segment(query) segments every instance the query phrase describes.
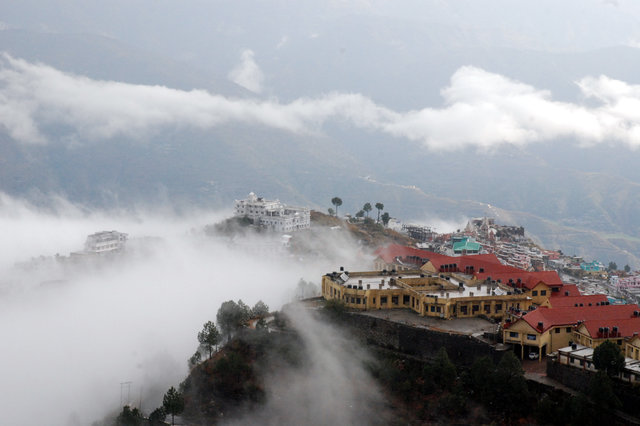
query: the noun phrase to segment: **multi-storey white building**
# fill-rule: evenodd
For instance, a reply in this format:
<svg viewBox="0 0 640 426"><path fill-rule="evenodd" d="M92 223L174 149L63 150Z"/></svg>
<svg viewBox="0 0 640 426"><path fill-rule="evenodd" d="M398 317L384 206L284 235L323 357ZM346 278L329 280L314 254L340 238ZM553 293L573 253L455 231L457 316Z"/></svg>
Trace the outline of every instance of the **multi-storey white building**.
<svg viewBox="0 0 640 426"><path fill-rule="evenodd" d="M124 248L127 238L127 234L114 231L102 231L89 235L86 240L85 245L85 252L92 253L102 253L120 250Z"/></svg>
<svg viewBox="0 0 640 426"><path fill-rule="evenodd" d="M253 220L255 225L278 232L289 232L302 229L306 229L310 227L310 211L308 208L287 206L276 200L266 200L261 197L257 197L252 191L246 200L235 200L234 207L235 216L243 217L247 217Z"/></svg>

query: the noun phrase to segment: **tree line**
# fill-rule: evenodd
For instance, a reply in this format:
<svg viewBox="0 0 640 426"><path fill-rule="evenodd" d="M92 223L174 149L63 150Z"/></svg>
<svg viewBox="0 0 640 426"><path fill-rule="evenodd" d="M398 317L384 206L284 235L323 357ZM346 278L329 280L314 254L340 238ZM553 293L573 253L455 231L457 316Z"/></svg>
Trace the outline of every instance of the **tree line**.
<svg viewBox="0 0 640 426"><path fill-rule="evenodd" d="M384 209L384 204L380 202L375 203L375 207L377 210L377 216L376 223L382 223L386 227L391 218L388 212L381 213ZM370 220L369 214L373 208L370 202L366 202L363 206L359 211L355 213L355 218L362 218L366 216L365 221ZM334 216L338 217L338 209L343 203L341 197L333 197L330 202L335 206L335 210L332 208L328 208L328 212L330 216Z"/></svg>

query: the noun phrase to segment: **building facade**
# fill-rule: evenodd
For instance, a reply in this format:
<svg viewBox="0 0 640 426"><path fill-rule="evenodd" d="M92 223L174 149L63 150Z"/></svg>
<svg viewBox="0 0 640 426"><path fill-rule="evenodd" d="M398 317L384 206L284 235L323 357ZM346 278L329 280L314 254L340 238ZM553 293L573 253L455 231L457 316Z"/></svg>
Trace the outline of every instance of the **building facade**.
<svg viewBox="0 0 640 426"><path fill-rule="evenodd" d="M267 200L261 197L257 197L252 191L246 199L242 200L235 200L234 207L234 215L238 217L246 217L252 220L256 226L276 232L291 232L310 228L310 211L308 208L287 206L276 200Z"/></svg>
<svg viewBox="0 0 640 426"><path fill-rule="evenodd" d="M102 231L90 235L86 238L84 251L88 253L103 253L117 251L124 249L127 238L127 234L115 231Z"/></svg>

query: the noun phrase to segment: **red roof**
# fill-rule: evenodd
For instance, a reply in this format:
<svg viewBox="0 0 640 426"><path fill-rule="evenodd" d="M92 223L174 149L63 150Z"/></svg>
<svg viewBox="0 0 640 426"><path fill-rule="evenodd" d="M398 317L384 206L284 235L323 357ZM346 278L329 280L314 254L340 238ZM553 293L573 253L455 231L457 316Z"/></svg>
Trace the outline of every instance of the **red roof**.
<svg viewBox="0 0 640 426"><path fill-rule="evenodd" d="M562 297L571 297L580 296L581 294L580 290L578 289L577 285L573 284L564 284L563 286L558 289L560 290L556 292L552 292L551 295L553 298Z"/></svg>
<svg viewBox="0 0 640 426"><path fill-rule="evenodd" d="M469 270L477 272L481 269L486 270L495 268L504 267L499 260L494 254L482 254L458 256L450 256L434 253L432 255L429 260L436 269L436 270L440 270L448 265L455 265L455 269L462 272Z"/></svg>
<svg viewBox="0 0 640 426"><path fill-rule="evenodd" d="M520 319L525 321L533 328L542 333L552 327L559 326L570 326L574 325L579 321L583 321L598 320L602 321L617 320L631 318L635 310L640 310L637 304L630 304L626 305L610 305L575 307L564 307L554 308L540 307L533 311L529 312ZM537 326L542 322L542 327Z"/></svg>
<svg viewBox="0 0 640 426"><path fill-rule="evenodd" d="M435 253L397 244L393 244L379 248L373 253L383 259L384 262L390 264L395 263L398 257L402 259L414 257L421 259L420 266L425 263L430 256L435 255Z"/></svg>
<svg viewBox="0 0 640 426"><path fill-rule="evenodd" d="M561 279L556 271L526 271L510 267L506 267L513 269L504 272L498 269L494 272L485 270L483 273L476 274L476 278L480 280L490 278L493 280L500 280L502 284L509 285L510 281L516 285L514 287L532 289L541 282L542 282L551 287L563 286Z"/></svg>
<svg viewBox="0 0 640 426"><path fill-rule="evenodd" d="M597 295L570 296L560 297L553 297L550 301L552 309L553 308L570 307L581 306L585 307L590 306L595 306L600 303L608 301L607 296L603 294Z"/></svg>
<svg viewBox="0 0 640 426"><path fill-rule="evenodd" d="M634 333L640 333L640 317L630 317L632 318L616 319L598 319L588 320L583 323L592 338L601 338L630 337L634 335ZM600 328L608 327L609 330L600 332ZM614 331L614 327L617 327L617 331Z"/></svg>

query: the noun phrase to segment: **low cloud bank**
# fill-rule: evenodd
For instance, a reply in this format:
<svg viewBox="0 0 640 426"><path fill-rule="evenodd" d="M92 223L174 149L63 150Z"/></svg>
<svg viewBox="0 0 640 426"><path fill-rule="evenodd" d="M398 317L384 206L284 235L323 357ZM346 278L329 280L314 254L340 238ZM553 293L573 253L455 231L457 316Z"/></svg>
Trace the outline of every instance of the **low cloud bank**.
<svg viewBox="0 0 640 426"><path fill-rule="evenodd" d="M197 333L206 321L215 319L216 312L223 301L241 299L252 307L260 299L274 309L289 301L300 277L318 284L321 274L336 268L318 257L299 259L270 250L260 253L255 251L269 245L270 241L249 239L231 244L229 240L206 238L192 230L221 219L224 214L205 211L179 215L167 213L161 208L153 212L143 211L135 213L89 212L62 201L57 207L43 211L21 201L3 195L0 199L0 226L5 232L0 248L0 334L3 339L3 361L0 367L0 410L5 424L38 425L87 425L121 407L121 382L133 382L123 391L136 406L141 400L143 411L148 412L161 404L162 393L187 375L187 361L197 347ZM35 261L32 268L12 267L15 262L43 255L68 255L69 251L80 250L87 234L112 229L129 233L131 246L140 248L125 257L103 262L56 267Z"/></svg>
<svg viewBox="0 0 640 426"><path fill-rule="evenodd" d="M585 145L617 141L634 148L640 145L640 86L602 76L583 78L576 83L584 98L583 104L554 101L550 92L471 66L462 67L453 74L450 85L442 90L444 105L440 108L427 108L402 112L391 110L359 94L331 93L315 98L301 98L289 103L268 100L227 98L201 90L184 91L158 86L147 86L95 80L62 72L46 65L31 63L5 55L0 62L0 123L14 139L26 143L47 143L46 126L62 126L80 139L104 140L118 136L145 137L166 126L185 126L206 129L228 123L266 126L296 133L311 133L319 131L330 120L346 122L358 128L420 142L433 150L451 150L473 147L488 149L501 144L518 145L565 138L573 138ZM261 72L253 60L252 52L247 50L238 68L232 74L251 90L259 92L261 88Z"/></svg>

